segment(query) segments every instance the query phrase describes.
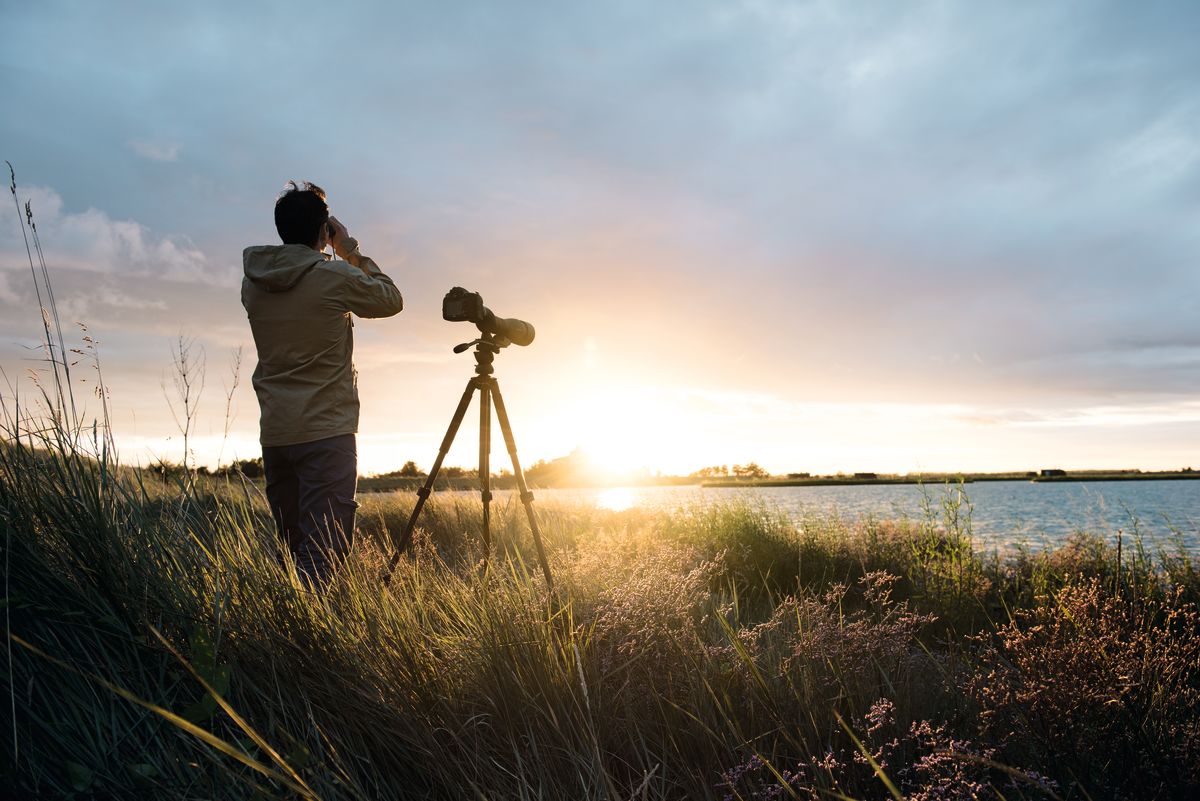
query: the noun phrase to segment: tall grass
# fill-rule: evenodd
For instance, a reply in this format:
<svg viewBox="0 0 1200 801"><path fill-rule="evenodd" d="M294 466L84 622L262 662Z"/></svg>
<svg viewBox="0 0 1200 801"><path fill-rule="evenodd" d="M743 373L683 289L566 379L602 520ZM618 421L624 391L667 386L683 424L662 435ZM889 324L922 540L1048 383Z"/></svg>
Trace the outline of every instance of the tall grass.
<svg viewBox="0 0 1200 801"><path fill-rule="evenodd" d="M1180 555L1133 578L1096 539L1002 563L959 553L936 565L930 525L814 520L799 526L748 502L668 513L561 507L542 511L560 589L551 597L529 569L532 546L517 507L498 510L502 556L481 572L476 505L434 497L417 550L385 588L378 580L388 543L411 508L411 495L368 496L362 507L362 544L325 594L312 595L277 558L269 515L255 486L215 480L166 488L93 458L10 436L0 452L0 497L11 652L2 683L15 717L0 739L6 785L45 797L127 797L514 798L663 798L890 797L886 780L908 797L1108 796L1165 797L1199 787L1196 585L1173 581ZM965 557L976 580L968 587L928 580L931 572L955 575ZM1135 784L1110 761L1115 742L1141 771ZM1066 694L1085 665L1088 693Z"/></svg>

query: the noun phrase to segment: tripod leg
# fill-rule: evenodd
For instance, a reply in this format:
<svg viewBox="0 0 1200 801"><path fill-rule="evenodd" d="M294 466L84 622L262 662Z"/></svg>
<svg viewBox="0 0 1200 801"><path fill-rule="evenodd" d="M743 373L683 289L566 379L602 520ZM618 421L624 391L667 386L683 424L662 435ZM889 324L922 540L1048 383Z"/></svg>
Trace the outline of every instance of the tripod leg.
<svg viewBox="0 0 1200 801"><path fill-rule="evenodd" d="M525 508L540 563L548 588L553 592L553 582L532 503L533 495L528 489L523 472L519 462L516 445L498 384L494 378L491 383L496 413L512 462L514 474L520 494L521 500Z"/></svg>
<svg viewBox="0 0 1200 801"><path fill-rule="evenodd" d="M473 393L476 388L475 379L470 379L450 423L436 459L423 486L418 490L416 503L404 530L399 544L383 576L383 582L386 584L400 558L410 545L413 531L418 518L428 497L445 458L465 415Z"/></svg>
<svg viewBox="0 0 1200 801"><path fill-rule="evenodd" d="M485 564L490 557L490 503L492 497L490 487L490 442L491 420L491 387L494 383L485 379L480 384L479 474L482 502L482 532Z"/></svg>

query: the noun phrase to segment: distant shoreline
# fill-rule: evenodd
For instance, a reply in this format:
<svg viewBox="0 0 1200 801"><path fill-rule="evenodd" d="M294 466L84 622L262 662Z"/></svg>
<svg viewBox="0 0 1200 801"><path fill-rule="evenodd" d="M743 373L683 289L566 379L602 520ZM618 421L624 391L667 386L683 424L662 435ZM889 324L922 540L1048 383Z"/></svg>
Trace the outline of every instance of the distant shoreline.
<svg viewBox="0 0 1200 801"><path fill-rule="evenodd" d="M823 486L903 485L1013 481L1024 481L1037 483L1181 480L1200 479L1200 471L1163 471L1151 472L1129 471L1069 471L1062 475L1043 475L1026 472L906 475L859 475L827 476L708 479L680 476L666 476L612 484L573 482L541 484L530 482L531 489L607 489L615 487L669 486L698 486L702 488L747 488ZM357 489L362 492L414 491L423 485L425 477L388 477L361 477ZM439 477L433 491L478 491L478 481L474 477L457 476L449 478ZM497 475L491 480L492 489L499 490L513 489L516 485L511 475Z"/></svg>
<svg viewBox="0 0 1200 801"><path fill-rule="evenodd" d="M705 488L818 486L894 484L904 484L908 485L953 482L967 483L1005 481L1027 481L1035 483L1138 481L1157 480L1181 480L1200 479L1200 472L1168 471L1159 472L1081 471L1059 475L1030 475L1026 473L980 474L864 477L858 476L824 476L800 478L782 478L711 480L704 481L701 486Z"/></svg>
<svg viewBox="0 0 1200 801"><path fill-rule="evenodd" d="M1090 476L1084 475L1074 475L1042 477L1038 477L1030 480L1039 483L1046 483L1080 481L1135 481L1158 480L1188 480L1200 478L1200 473L1194 472L1150 473L1140 473Z"/></svg>

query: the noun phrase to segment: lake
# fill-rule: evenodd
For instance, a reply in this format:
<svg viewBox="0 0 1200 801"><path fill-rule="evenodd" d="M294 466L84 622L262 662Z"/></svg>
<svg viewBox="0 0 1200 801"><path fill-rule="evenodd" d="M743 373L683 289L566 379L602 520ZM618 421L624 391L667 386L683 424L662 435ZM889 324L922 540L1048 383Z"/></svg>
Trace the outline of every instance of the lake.
<svg viewBox="0 0 1200 801"><path fill-rule="evenodd" d="M972 522L975 537L983 548L1006 551L1022 543L1036 549L1060 544L1073 532L1082 530L1100 534L1113 541L1119 530L1128 535L1138 529L1152 551L1159 547L1173 547L1173 540L1179 536L1190 553L1200 556L1200 480L1164 480L1156 481L1034 483L1027 481L978 482L964 486L973 509ZM544 489L535 491L535 504L586 503L617 510L635 507L669 510L718 503L741 497L760 499L799 522L815 515L837 515L848 521L868 517L879 519L922 518L922 487L915 485L860 485L741 488L703 488L696 486L662 486L598 489ZM946 485L925 485L936 511L947 489ZM497 491L497 500L505 500L509 493Z"/></svg>

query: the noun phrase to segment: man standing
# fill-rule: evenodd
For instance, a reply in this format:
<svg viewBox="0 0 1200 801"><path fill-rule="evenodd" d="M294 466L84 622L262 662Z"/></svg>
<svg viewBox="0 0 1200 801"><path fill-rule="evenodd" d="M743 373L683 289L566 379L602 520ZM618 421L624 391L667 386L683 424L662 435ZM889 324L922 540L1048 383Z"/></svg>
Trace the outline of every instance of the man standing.
<svg viewBox="0 0 1200 801"><path fill-rule="evenodd" d="M402 297L391 279L359 251L358 243L335 217L330 217L323 190L307 181L302 188L292 182L275 203L275 225L283 244L248 247L244 252L244 277L241 296L251 327L259 359L252 381L261 409L260 428L267 496L281 540L294 557L298 571L311 582L322 585L349 550L353 539L357 469L356 446L359 406L354 366L351 313L364 318L389 317L402 311ZM336 259L322 252L332 244Z"/></svg>

